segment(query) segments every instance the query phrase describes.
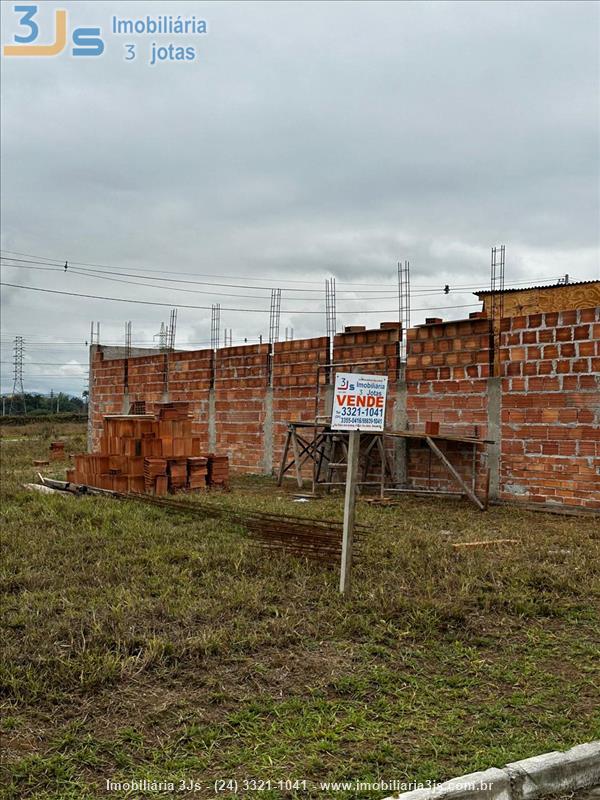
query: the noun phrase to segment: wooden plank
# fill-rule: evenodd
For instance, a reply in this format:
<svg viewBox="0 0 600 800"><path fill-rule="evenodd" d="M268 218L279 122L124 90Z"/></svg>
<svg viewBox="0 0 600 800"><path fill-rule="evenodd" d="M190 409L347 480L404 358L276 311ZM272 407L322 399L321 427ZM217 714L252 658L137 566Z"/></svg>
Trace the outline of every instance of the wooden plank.
<svg viewBox="0 0 600 800"><path fill-rule="evenodd" d="M455 548L473 547L493 545L502 544L518 544L519 540L508 538L502 538L500 539L465 542L454 543L451 545Z"/></svg>
<svg viewBox="0 0 600 800"><path fill-rule="evenodd" d="M496 440L480 439L472 437L462 437L450 434L450 435L439 434L437 435L429 435L425 433L421 433L412 431L389 431L385 430L385 435L394 437L410 439L434 439L438 441L451 441L470 444L494 444Z"/></svg>
<svg viewBox="0 0 600 800"><path fill-rule="evenodd" d="M450 462L434 442L431 437L427 436L425 439L431 450L438 458L463 489L465 493L474 504L482 510L485 508L483 504L462 478Z"/></svg>
<svg viewBox="0 0 600 800"><path fill-rule="evenodd" d="M291 434L291 439L294 456L295 469L296 473L297 484L300 489L303 487L303 483L301 473L301 469L299 448L298 441L295 429L292 429Z"/></svg>
<svg viewBox="0 0 600 800"><path fill-rule="evenodd" d="M344 505L344 515L341 562L339 591L343 594L348 594L350 587L352 555L356 500L356 481L358 469L360 444L360 431L354 430L349 432L349 441L348 464Z"/></svg>

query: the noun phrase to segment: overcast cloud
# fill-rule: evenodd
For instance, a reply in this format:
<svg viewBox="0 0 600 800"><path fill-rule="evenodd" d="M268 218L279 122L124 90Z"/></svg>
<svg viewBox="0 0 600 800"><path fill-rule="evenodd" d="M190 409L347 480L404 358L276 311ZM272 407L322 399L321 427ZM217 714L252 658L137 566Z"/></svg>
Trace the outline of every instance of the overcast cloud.
<svg viewBox="0 0 600 800"><path fill-rule="evenodd" d="M268 334L269 287L282 287L281 331L293 327L295 336L324 333L325 325L324 309L323 279L337 277L338 326L395 319L396 261L410 259L414 309L453 305L434 314L458 319L475 309L470 289L443 294L443 286L488 286L490 245L506 244L506 282L553 279L568 272L572 280L599 277L599 4L592 2L244 3L140 2L42 3L40 39L50 39L55 7L69 9L70 27L100 25L107 48L101 57L2 58L2 250L118 267L118 271L191 280L219 281L203 275L236 276L227 283L268 287L261 290L176 284L153 288L61 271L3 267L4 282L76 292L203 306L222 303L222 326L233 329L234 342ZM150 344L170 308L126 304L3 288L2 391L11 391L12 338L24 334L27 347L26 390L82 392L90 319L100 320L103 341L122 342L124 320L133 320L133 341ZM208 35L118 37L109 32L111 15L135 19L162 14L207 19ZM210 338L210 310L181 308L178 317L178 347L198 346ZM146 64L151 41L196 46L199 58L192 63ZM17 19L12 3L2 3L3 45L12 41ZM125 42L138 44L138 59L125 63ZM228 308L268 309L262 313L237 312ZM426 311L413 311L413 324L423 320ZM285 291L291 288L320 289L313 293ZM419 294L417 287L430 287L436 294ZM382 290L374 299L362 290Z"/></svg>

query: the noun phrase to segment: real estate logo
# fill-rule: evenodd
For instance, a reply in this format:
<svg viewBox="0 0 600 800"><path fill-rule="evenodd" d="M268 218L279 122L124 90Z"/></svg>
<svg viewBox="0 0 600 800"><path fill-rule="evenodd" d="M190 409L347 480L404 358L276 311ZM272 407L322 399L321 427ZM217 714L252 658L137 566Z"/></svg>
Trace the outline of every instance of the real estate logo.
<svg viewBox="0 0 600 800"><path fill-rule="evenodd" d="M41 36L37 5L16 5L12 8L19 17L18 24L23 29L21 33L15 33L13 37L14 43L5 45L3 49L4 56L30 56L45 57L58 55L64 51L68 42L68 12L63 9L56 9L54 15L54 30L52 34L50 43L41 44L37 43ZM74 56L101 56L105 48L100 27L77 27L71 33L72 48L70 53Z"/></svg>
<svg viewBox="0 0 600 800"><path fill-rule="evenodd" d="M195 16L186 17L169 15L146 16L135 18L120 18L114 15L104 29L114 42L118 42L117 37L128 37L129 41L117 44L123 48L123 60L129 63L138 60L151 66L166 62L190 63L198 60L197 37L207 33L207 21ZM100 26L80 26L69 29L69 17L66 9L55 9L52 22L41 22L38 5L18 5L12 6L17 18L17 30L13 35L12 43L4 44L3 56L54 57L66 51L77 57L96 57L104 54L107 42ZM174 37L170 42L159 41L164 36ZM181 37L195 37L185 41Z"/></svg>

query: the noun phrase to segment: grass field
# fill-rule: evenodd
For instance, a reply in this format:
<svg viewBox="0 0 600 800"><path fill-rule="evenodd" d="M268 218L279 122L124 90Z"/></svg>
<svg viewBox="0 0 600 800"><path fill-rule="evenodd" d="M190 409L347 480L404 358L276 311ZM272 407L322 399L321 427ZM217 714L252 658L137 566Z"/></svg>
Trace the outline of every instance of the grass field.
<svg viewBox="0 0 600 800"><path fill-rule="evenodd" d="M33 458L43 458L56 431L47 425L2 430L2 587L3 798L106 798L106 780L197 781L203 786L175 792L178 797L213 797L215 779L237 779L239 797L284 798L382 798L385 791L319 789L319 781L438 780L600 737L600 525L597 520L541 514L497 507L483 514L464 502L406 498L400 506L385 508L359 503L357 519L370 528L350 600L337 595L337 570L251 549L243 529L134 503L101 498L47 497L21 490L22 482L34 480ZM340 496L298 505L269 479L238 478L231 493L210 495L209 502L339 519L343 508ZM307 791L273 787L257 793L244 786L245 779L307 781ZM502 537L519 539L517 545L455 550L450 542ZM64 428L71 450L84 449L83 427ZM113 796L166 796L143 791Z"/></svg>

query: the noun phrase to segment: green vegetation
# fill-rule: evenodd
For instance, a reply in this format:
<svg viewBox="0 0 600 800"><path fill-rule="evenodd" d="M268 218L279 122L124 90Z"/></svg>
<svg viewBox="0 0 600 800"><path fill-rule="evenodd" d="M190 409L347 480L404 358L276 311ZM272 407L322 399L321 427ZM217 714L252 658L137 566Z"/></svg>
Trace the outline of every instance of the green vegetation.
<svg viewBox="0 0 600 800"><path fill-rule="evenodd" d="M81 397L60 392L47 395L36 393L28 393L24 395L26 414L22 414L23 404L22 398L15 398L14 405L17 413L13 414L10 419L26 417L37 417L49 415L55 415L59 416L66 413L83 415L87 414L86 398L88 394L87 389ZM11 397L7 395L3 397L7 411L9 410ZM7 424L6 416L2 424Z"/></svg>
<svg viewBox="0 0 600 800"><path fill-rule="evenodd" d="M434 781L599 737L598 689L600 681L600 533L598 519L555 516L495 507L483 515L464 502L407 499L394 508L359 504L358 519L370 528L349 601L337 594L337 570L253 549L242 529L149 506L106 499L45 496L23 491L20 484L35 479L32 459L43 457L54 432L40 427L38 438L3 439L2 574L3 797L10 798L106 798L105 780L201 780L202 790L177 792L178 797L213 797L212 779L237 778L240 797L381 798L391 791L318 791L318 781L353 780ZM267 479L238 478L230 494L210 494L211 503L340 519L343 504L339 496L299 505ZM308 792L277 789L255 793L243 789L244 778L308 780ZM518 545L456 550L450 542L502 537L519 539ZM70 451L85 447L82 427L70 429ZM144 791L113 796L149 797Z"/></svg>

